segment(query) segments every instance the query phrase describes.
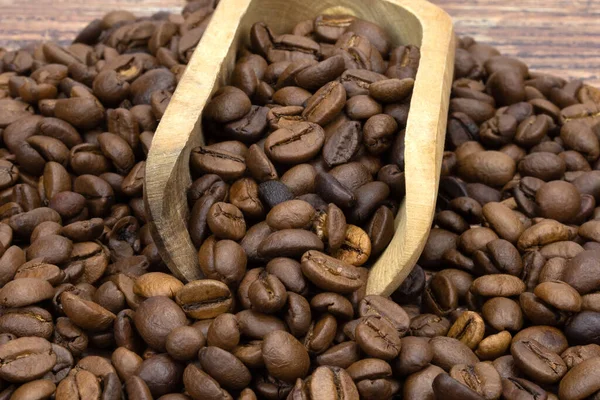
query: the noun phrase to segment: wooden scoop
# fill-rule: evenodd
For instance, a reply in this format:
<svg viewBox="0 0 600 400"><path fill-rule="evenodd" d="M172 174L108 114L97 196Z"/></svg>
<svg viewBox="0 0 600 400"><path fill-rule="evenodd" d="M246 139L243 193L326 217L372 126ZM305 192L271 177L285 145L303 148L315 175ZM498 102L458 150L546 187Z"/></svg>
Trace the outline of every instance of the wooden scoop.
<svg viewBox="0 0 600 400"><path fill-rule="evenodd" d="M150 220L153 224L153 237L162 257L173 274L186 282L203 278L198 262L198 257L187 230L188 210L186 192L191 183L189 161L191 149L203 144L201 117L204 106L219 87L226 85L235 65L237 50L248 44L250 27L256 22L264 21L277 33L290 32L296 23L323 14L348 14L377 23L390 34L394 45L413 44L421 46L421 59L414 87L406 131L405 164L406 194L395 221L396 232L388 247L371 268L367 288L369 294L390 295L411 271L425 245L433 218L444 146L448 106L453 72L455 41L451 20L445 12L424 0L221 0L209 26L193 55L155 134L146 165L145 200Z"/></svg>

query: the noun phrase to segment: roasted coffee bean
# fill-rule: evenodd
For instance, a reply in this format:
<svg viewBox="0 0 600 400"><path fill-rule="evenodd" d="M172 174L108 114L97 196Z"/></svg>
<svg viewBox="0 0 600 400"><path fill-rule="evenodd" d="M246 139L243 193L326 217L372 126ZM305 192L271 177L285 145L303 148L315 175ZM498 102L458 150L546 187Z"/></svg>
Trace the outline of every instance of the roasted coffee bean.
<svg viewBox="0 0 600 400"><path fill-rule="evenodd" d="M562 280L574 288L581 294L586 294L597 289L599 282L596 281L594 272L600 265L597 261L597 255L596 250L590 250L580 253L575 257L568 261L566 270Z"/></svg>
<svg viewBox="0 0 600 400"><path fill-rule="evenodd" d="M346 225L345 230L345 234L343 238L343 242L330 252L332 256L342 261L355 266L359 266L365 263L368 259L371 253L371 242L366 232L354 225Z"/></svg>
<svg viewBox="0 0 600 400"><path fill-rule="evenodd" d="M259 197L262 202L268 209L272 208L278 204L294 198L294 196L290 189L283 183L279 181L271 180L273 181L269 181L263 182L259 184L258 191Z"/></svg>
<svg viewBox="0 0 600 400"><path fill-rule="evenodd" d="M515 363L525 374L533 379L542 383L554 383L559 381L568 370L563 360L555 353L554 353L534 339L528 339L520 341L514 341L511 347L511 353L515 360Z"/></svg>
<svg viewBox="0 0 600 400"><path fill-rule="evenodd" d="M509 182L516 171L515 163L513 159L503 153L492 151L485 151L473 153L463 159L459 159L458 166L458 175L468 181L486 184L492 186L501 186Z"/></svg>
<svg viewBox="0 0 600 400"><path fill-rule="evenodd" d="M359 288L362 283L362 279L354 267L341 261L326 255L317 250L310 250L302 255L302 271L309 280L322 289L338 293L349 293Z"/></svg>
<svg viewBox="0 0 600 400"><path fill-rule="evenodd" d="M229 288L224 284L218 281L207 279L188 283L177 292L176 297L177 302L185 312L189 316L196 319L204 319L216 317L220 314L229 310L233 301L231 295Z"/></svg>
<svg viewBox="0 0 600 400"><path fill-rule="evenodd" d="M560 383L559 390L559 395L561 399L569 399L584 398L588 396L592 396L599 388L599 384L595 376L586 372L591 370L588 368L595 368L600 360L597 356L584 361L570 370Z"/></svg>
<svg viewBox="0 0 600 400"><path fill-rule="evenodd" d="M225 399L233 399L225 389L222 389L218 382L205 372L198 366L194 364L188 364L184 371L183 377L183 381L185 389L194 399L211 398L216 398L221 397Z"/></svg>
<svg viewBox="0 0 600 400"><path fill-rule="evenodd" d="M433 387L433 383L437 376L446 373L442 369L434 365L431 365L421 370L408 376L403 387L403 398L412 400L428 398L435 398L435 395Z"/></svg>
<svg viewBox="0 0 600 400"><path fill-rule="evenodd" d="M279 204L272 208L266 217L266 221L273 230L290 229L300 229L307 228L311 223L316 211L310 204L300 200L291 200Z"/></svg>
<svg viewBox="0 0 600 400"><path fill-rule="evenodd" d="M410 336L408 336L401 339L401 347L399 355L394 365L395 370L402 376L406 376L424 369L431 361L433 357L433 352L431 346L429 346L429 340L430 339Z"/></svg>
<svg viewBox="0 0 600 400"><path fill-rule="evenodd" d="M478 363L472 366L470 365L457 365L452 368L450 372L450 376L455 379L481 396L486 399L498 398L501 394L502 390L501 377L493 366L487 363Z"/></svg>
<svg viewBox="0 0 600 400"><path fill-rule="evenodd" d="M252 283L248 289L248 298L253 308L260 312L269 313L273 313L278 311L285 305L287 298L286 288L277 277L263 270L257 277L257 279Z"/></svg>
<svg viewBox="0 0 600 400"><path fill-rule="evenodd" d="M371 357L380 358L386 360L390 360L398 356L402 344L400 338L393 325L387 319L382 316L372 315L368 315L357 325L355 334L356 340L362 350Z"/></svg>
<svg viewBox="0 0 600 400"><path fill-rule="evenodd" d="M150 297L159 296L173 297L176 292L183 286L183 283L173 276L158 272L149 272L137 278L133 288L134 293L140 296L148 298Z"/></svg>
<svg viewBox="0 0 600 400"><path fill-rule="evenodd" d="M548 395L546 391L539 386L528 380L519 378L510 378L502 378L502 394L504 398L509 399L547 399Z"/></svg>
<svg viewBox="0 0 600 400"><path fill-rule="evenodd" d="M184 313L175 302L166 297L151 297L141 303L136 312L134 317L135 327L144 340L157 350L164 350L168 334L175 328L186 325L187 321ZM178 300L180 295L185 289L185 287L178 291Z"/></svg>
<svg viewBox="0 0 600 400"><path fill-rule="evenodd" d="M307 351L304 347L298 340L288 333L283 331L274 331L265 336L263 342L263 356L266 368L272 376L283 381L292 382L299 378L303 378L308 373L310 362Z"/></svg>
<svg viewBox="0 0 600 400"><path fill-rule="evenodd" d="M114 322L115 315L101 306L91 301L86 300L70 292L63 292L60 296L60 303L65 314L70 318L73 323L81 328L92 331L100 331L104 330Z"/></svg>
<svg viewBox="0 0 600 400"><path fill-rule="evenodd" d="M52 286L47 281L37 278L22 278L20 279L16 279L6 283L2 289L0 289L0 304L5 307L22 307L32 305L41 301L49 299L54 295Z"/></svg>
<svg viewBox="0 0 600 400"><path fill-rule="evenodd" d="M232 389L243 389L250 383L251 377L249 370L234 356L230 353L217 347L210 346L201 349L198 356L202 367L207 373L223 386Z"/></svg>
<svg viewBox="0 0 600 400"><path fill-rule="evenodd" d="M223 239L239 240L246 234L246 225L243 214L238 208L231 204L219 202L211 206L208 212L206 220L208 226L217 237Z"/></svg>
<svg viewBox="0 0 600 400"><path fill-rule="evenodd" d="M184 361L190 360L197 356L198 350L205 345L206 340L203 334L198 330L192 327L185 326L181 326L172 330L167 337L165 345L166 349L170 356L177 360Z"/></svg>
<svg viewBox="0 0 600 400"><path fill-rule="evenodd" d="M31 381L40 378L55 366L57 358L50 343L46 339L35 337L24 337L12 340L4 344L0 345L0 356L4 361L2 367L0 367L0 376L6 381L18 383Z"/></svg>
<svg viewBox="0 0 600 400"><path fill-rule="evenodd" d="M430 342L433 352L433 357L432 364L436 365L448 371L456 364L463 364L472 365L478 362L477 356L464 344L457 339L440 336L431 339Z"/></svg>
<svg viewBox="0 0 600 400"><path fill-rule="evenodd" d="M309 327L305 337L304 338L304 345L310 353L318 354L322 353L330 347L335 338L337 327L337 323L335 317L330 314L325 314L321 317L313 321Z"/></svg>
<svg viewBox="0 0 600 400"><path fill-rule="evenodd" d="M24 308L7 309L4 314L0 318L0 332L13 334L18 337L35 336L49 339L53 332L52 318L50 313L43 308L35 307L22 307Z"/></svg>
<svg viewBox="0 0 600 400"><path fill-rule="evenodd" d="M436 376L432 385L434 393L436 397L444 397L450 399L480 399L484 398L476 392L456 379L446 374L441 374Z"/></svg>
<svg viewBox="0 0 600 400"><path fill-rule="evenodd" d="M475 353L481 360L498 359L504 354L506 353L510 346L511 340L512 338L509 332L503 331L496 334L488 336L481 341L476 349Z"/></svg>
<svg viewBox="0 0 600 400"><path fill-rule="evenodd" d="M450 328L447 335L449 337L458 339L472 349L476 347L483 338L485 333L485 324L482 318L477 313L470 311L464 311Z"/></svg>
<svg viewBox="0 0 600 400"><path fill-rule="evenodd" d="M242 247L234 241L228 240L217 240L214 236L210 236L202 245L198 254L200 267L207 278L219 280L227 284L234 285L240 282L246 270L247 259L246 255ZM175 289L172 293L176 293Z"/></svg>
<svg viewBox="0 0 600 400"><path fill-rule="evenodd" d="M246 169L245 159L242 157L224 150L215 149L211 146L206 146L193 149L190 159L192 168L203 173L213 173L225 180L229 180L236 179L242 176Z"/></svg>
<svg viewBox="0 0 600 400"><path fill-rule="evenodd" d="M447 315L457 307L458 303L458 293L451 280L447 277L440 275L436 275L429 283L428 287L425 289L424 298L424 303L434 314L441 316Z"/></svg>
<svg viewBox="0 0 600 400"><path fill-rule="evenodd" d="M269 259L282 256L284 257L297 258L301 256L310 250L315 250L322 251L324 247L323 242L312 232L300 229L284 229L272 233L262 241L258 248L258 254L263 257Z"/></svg>
<svg viewBox="0 0 600 400"><path fill-rule="evenodd" d="M275 131L269 136L265 142L265 152L269 158L273 161L286 164L293 164L305 162L313 158L320 151L325 139L325 135L323 129L315 123L309 122L299 122Z"/></svg>
<svg viewBox="0 0 600 400"><path fill-rule="evenodd" d="M598 344L598 340L596 338L597 333L596 322L600 318L600 313L591 311L584 311L571 318L565 327L565 333L571 342L575 344L588 344L593 343Z"/></svg>
<svg viewBox="0 0 600 400"><path fill-rule="evenodd" d="M357 252L361 251L361 242L363 247L370 247L366 242L362 233L359 229L349 228L346 222L346 218L342 210L331 202L326 208L326 211L322 211L317 214L313 222L313 228L319 238L326 241L330 250L337 252L343 244L347 243L348 246L345 252L338 254L344 258L350 255L350 258L357 260L362 257Z"/></svg>
<svg viewBox="0 0 600 400"><path fill-rule="evenodd" d="M521 329L523 324L523 318L521 309L518 303L513 300L503 297L494 297L485 302L482 307L482 315L487 323L493 328L499 331L507 330L512 331L517 331Z"/></svg>
<svg viewBox="0 0 600 400"><path fill-rule="evenodd" d="M331 136L327 137L323 150L323 157L328 166L331 167L348 162L357 152L363 140L363 136L358 122L348 121L342 124Z"/></svg>

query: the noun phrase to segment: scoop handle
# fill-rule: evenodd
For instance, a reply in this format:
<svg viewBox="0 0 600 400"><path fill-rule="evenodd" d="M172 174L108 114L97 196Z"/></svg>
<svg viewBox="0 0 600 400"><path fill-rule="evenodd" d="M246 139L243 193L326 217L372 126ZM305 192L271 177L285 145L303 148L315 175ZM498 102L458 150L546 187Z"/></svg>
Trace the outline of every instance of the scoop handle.
<svg viewBox="0 0 600 400"><path fill-rule="evenodd" d="M144 200L153 230L153 237L160 254L166 264L173 274L184 281L191 281L204 278L198 264L197 252L187 231L189 211L185 195L191 183L189 160L191 149L203 144L201 121L202 110L216 88L219 78L228 74L215 74L226 60L232 60L236 57L228 57L229 53L235 51L234 41L242 19L250 6L251 0L223 0L214 13L212 19L194 53L162 119L153 138L147 162ZM227 65L229 72L234 68Z"/></svg>

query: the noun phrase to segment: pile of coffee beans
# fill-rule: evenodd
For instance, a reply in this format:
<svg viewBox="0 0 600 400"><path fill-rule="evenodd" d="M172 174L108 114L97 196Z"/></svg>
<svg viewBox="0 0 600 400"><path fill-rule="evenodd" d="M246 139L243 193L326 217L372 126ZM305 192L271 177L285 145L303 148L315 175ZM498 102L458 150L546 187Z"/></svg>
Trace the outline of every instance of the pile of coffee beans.
<svg viewBox="0 0 600 400"><path fill-rule="evenodd" d="M15 51L0 50L0 380L0 399L205 400L219 399L507 399L594 399L600 396L600 264L600 103L600 90L578 82L532 72L519 60L501 56L496 49L465 37L459 41L438 204L433 228L418 265L391 298L364 295L368 268L392 239L394 215L404 195L404 129L420 52L414 45L391 49L388 35L376 25L349 16L320 16L297 25L291 34L276 34L260 22L250 30L250 47L241 51L229 85L217 92L205 111L207 145L192 151L190 169L195 179L187 195L191 210L188 230L199 251L199 267L207 278L185 284L168 272L152 240L142 198L146 156L157 125L216 5L212 0L190 1L179 16L162 13L141 19L119 10L89 24L69 47L46 43Z"/></svg>
<svg viewBox="0 0 600 400"><path fill-rule="evenodd" d="M265 23L256 23L249 31L251 48L241 50L231 78L231 85L220 88L204 109L205 144L192 150L189 167L195 180L188 192L191 215L188 225L192 241L199 249L199 263L205 276L223 281L235 290L246 272L246 265L263 266L277 256L300 260L304 254L321 257L326 253L340 261L335 267L358 271L349 267L365 265L385 249L394 234L394 216L404 195L404 133L412 89L420 56L418 46L402 46L391 50L389 37L379 26L348 16L320 16L295 26L292 34L275 35ZM352 285L337 289L347 293L356 290L363 279L355 276ZM217 247L225 249L230 258L223 260L215 254ZM310 281L322 290L330 290L331 285L316 282L309 277ZM269 312L279 311L286 303L283 295L279 305ZM252 303L249 308L261 310L261 306ZM282 290L294 291L290 286L283 284ZM279 283L278 273L270 277ZM317 269L313 272L320 275L325 272Z"/></svg>

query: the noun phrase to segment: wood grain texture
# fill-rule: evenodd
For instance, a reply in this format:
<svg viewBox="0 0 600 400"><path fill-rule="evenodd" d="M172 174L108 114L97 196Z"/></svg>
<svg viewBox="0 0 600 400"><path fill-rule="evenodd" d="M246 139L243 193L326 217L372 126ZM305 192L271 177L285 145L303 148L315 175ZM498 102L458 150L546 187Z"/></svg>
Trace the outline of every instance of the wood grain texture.
<svg viewBox="0 0 600 400"><path fill-rule="evenodd" d="M322 13L351 14L377 23L388 32L394 45L413 44L421 46L421 61L414 85L406 132L405 162L406 196L396 219L396 232L389 246L372 267L367 286L367 293L390 295L411 271L426 243L434 212L443 150L446 121L454 61L454 37L450 18L442 10L423 0L222 0L200 44L196 50L156 132L146 165L145 197L150 219L155 225L154 240L168 267L179 277L186 280L194 280L200 277L196 250L186 229L187 202L186 189L191 182L189 167L190 150L202 142L201 112L212 94L226 83L235 65L235 57L238 49L249 44L248 32L255 22L264 21L276 32L289 32L299 22Z"/></svg>
<svg viewBox="0 0 600 400"><path fill-rule="evenodd" d="M594 0L431 0L443 8L453 17L458 35L472 35L476 40L497 46L503 54L519 57L527 63L532 70L551 73L566 78L584 79L592 85L600 86L600 1Z"/></svg>
<svg viewBox="0 0 600 400"><path fill-rule="evenodd" d="M458 35L471 35L480 41L497 45L501 52L522 58L537 71L547 72L566 77L586 79L589 83L600 87L600 0L431 0L444 9L453 17ZM127 9L139 15L148 15L161 10L176 12L185 4L183 0L0 0L0 47L13 48L45 40L56 40L67 43L74 37L75 33L91 20L102 16L105 12L115 9Z"/></svg>

